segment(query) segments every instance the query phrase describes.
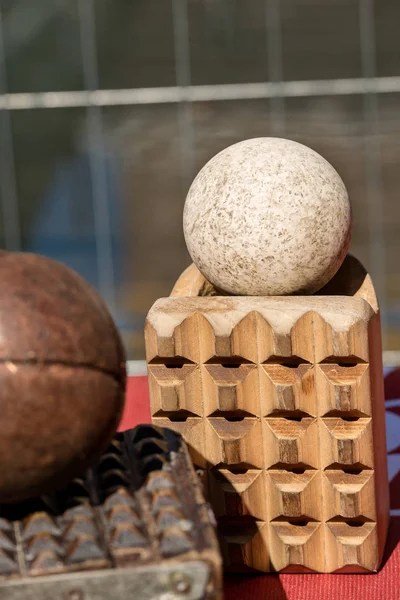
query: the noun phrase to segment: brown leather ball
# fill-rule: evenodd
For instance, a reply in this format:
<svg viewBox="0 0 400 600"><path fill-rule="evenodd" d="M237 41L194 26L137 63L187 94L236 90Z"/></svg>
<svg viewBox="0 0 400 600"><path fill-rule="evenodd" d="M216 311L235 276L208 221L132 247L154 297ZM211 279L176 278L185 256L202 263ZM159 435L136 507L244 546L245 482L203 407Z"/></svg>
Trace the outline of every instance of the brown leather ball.
<svg viewBox="0 0 400 600"><path fill-rule="evenodd" d="M51 491L84 470L105 448L118 426L124 403L126 373L124 350L116 327L107 309L94 289L75 272L58 262L32 254L1 252L0 257L0 503L14 502Z"/></svg>

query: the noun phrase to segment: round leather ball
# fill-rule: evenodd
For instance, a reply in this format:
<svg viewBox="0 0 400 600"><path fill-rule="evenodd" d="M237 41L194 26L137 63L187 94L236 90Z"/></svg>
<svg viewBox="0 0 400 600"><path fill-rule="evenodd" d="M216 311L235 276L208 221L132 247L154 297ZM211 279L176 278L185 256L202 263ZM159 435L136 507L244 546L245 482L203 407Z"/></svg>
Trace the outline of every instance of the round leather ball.
<svg viewBox="0 0 400 600"><path fill-rule="evenodd" d="M343 182L337 172L324 158L308 147L290 140L275 138L258 138L244 141L228 147L209 161L198 174L190 188L185 202L183 223L185 239L191 258L205 278L218 289L231 294L265 296L273 295L312 294L324 286L336 273L347 254L351 238L351 210L347 192Z"/></svg>
<svg viewBox="0 0 400 600"><path fill-rule="evenodd" d="M76 273L62 264L37 255L5 252L0 255L0 503L14 502L51 491L83 471L105 448L116 431L124 404L125 376L125 358L122 344L113 320L97 293Z"/></svg>

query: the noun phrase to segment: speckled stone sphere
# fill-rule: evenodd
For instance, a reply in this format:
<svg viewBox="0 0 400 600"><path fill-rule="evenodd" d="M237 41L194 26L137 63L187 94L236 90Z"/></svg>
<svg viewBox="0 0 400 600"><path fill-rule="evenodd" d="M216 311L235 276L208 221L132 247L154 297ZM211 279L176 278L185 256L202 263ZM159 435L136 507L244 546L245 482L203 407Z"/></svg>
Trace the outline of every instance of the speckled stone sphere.
<svg viewBox="0 0 400 600"><path fill-rule="evenodd" d="M32 254L2 252L0 257L0 504L14 502L45 493L63 485L86 468L105 448L114 434L119 422L124 403L125 381L125 355L119 335L110 314L96 292L75 272L60 263Z"/></svg>
<svg viewBox="0 0 400 600"><path fill-rule="evenodd" d="M217 288L230 294L267 296L272 295L311 294L323 287L336 273L348 252L351 236L351 210L347 192L343 182L333 167L322 157L310 148L293 141L276 138L256 138L237 143L220 152L202 168L190 188L185 202L183 222L185 239L190 256L202 274Z"/></svg>

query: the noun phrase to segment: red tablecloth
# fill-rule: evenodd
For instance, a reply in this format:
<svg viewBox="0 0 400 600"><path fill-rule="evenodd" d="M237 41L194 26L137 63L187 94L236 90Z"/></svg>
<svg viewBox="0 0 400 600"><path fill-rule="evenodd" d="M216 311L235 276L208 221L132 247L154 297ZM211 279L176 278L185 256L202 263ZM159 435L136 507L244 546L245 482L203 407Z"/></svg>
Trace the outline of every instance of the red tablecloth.
<svg viewBox="0 0 400 600"><path fill-rule="evenodd" d="M287 575L231 576L226 578L224 599L229 600L340 600L400 600L400 428L400 369L386 370L385 384L387 427L387 443L391 501L391 521L385 557L381 570L375 575ZM128 381L126 409L119 430L129 429L139 423L150 422L149 397L146 377L131 377Z"/></svg>

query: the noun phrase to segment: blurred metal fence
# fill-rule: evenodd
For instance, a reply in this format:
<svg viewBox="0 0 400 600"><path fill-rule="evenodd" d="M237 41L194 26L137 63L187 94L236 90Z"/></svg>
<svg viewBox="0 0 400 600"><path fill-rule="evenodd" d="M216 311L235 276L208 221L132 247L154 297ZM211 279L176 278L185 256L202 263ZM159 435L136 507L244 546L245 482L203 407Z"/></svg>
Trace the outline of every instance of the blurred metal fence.
<svg viewBox="0 0 400 600"><path fill-rule="evenodd" d="M96 48L94 0L78 0L84 89L76 91L60 91L9 93L7 86L8 77L4 43L3 21L0 13L0 177L5 247L11 250L22 249L17 178L14 160L14 142L10 120L13 111L82 107L86 110L86 122L90 160L97 259L99 278L99 290L112 309L115 305L115 269L110 228L110 208L107 197L103 157L105 151L102 107L139 105L177 104L182 165L185 181L189 184L194 175L195 165L193 103L236 100L269 99L271 108L271 126L273 135L286 136L286 102L288 98L362 95L365 139L366 208L369 227L369 265L379 292L385 331L387 318L385 235L381 206L378 199L383 196L379 138L377 131L379 116L377 101L378 96L391 93L400 93L400 76L377 77L374 11L374 0L358 0L362 77L355 78L289 81L285 80L282 60L283 46L281 30L280 0L265 0L265 39L268 50L269 81L246 83L192 85L188 15L188 0L172 0L176 85L167 87L120 89L100 89Z"/></svg>

